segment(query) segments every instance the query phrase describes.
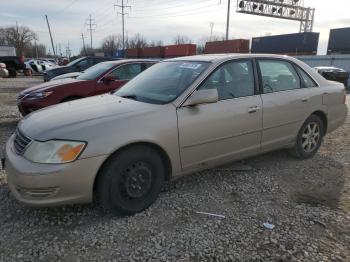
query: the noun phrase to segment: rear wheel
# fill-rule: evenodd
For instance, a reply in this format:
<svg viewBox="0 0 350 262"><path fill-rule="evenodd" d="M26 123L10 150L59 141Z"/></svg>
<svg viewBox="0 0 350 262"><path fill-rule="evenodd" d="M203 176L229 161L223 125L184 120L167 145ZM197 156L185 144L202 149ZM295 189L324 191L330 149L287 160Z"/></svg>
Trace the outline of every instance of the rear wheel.
<svg viewBox="0 0 350 262"><path fill-rule="evenodd" d="M290 151L291 154L300 159L306 159L311 157L315 155L321 145L324 134L324 125L322 121L319 117L315 115L311 115L304 123L300 130L298 134L296 143L294 147Z"/></svg>
<svg viewBox="0 0 350 262"><path fill-rule="evenodd" d="M146 146L136 146L125 150L111 157L101 170L98 178L96 191L97 195L97 199L104 209L118 215L131 215L144 210L150 206L156 199L161 190L164 182L164 167L162 163L161 158L155 150Z"/></svg>

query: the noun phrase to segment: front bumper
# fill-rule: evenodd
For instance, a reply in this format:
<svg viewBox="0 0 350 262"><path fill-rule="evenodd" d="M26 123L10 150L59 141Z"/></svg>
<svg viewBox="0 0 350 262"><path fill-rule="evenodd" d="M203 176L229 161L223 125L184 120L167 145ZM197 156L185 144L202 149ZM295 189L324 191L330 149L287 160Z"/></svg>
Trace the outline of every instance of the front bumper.
<svg viewBox="0 0 350 262"><path fill-rule="evenodd" d="M93 197L93 187L94 181L99 169L106 157L101 156L83 159L78 160L74 162L65 164L42 164L34 163L15 153L13 149L13 143L14 135L7 141L5 155L6 159L5 164L5 168L7 176L7 181L10 188L15 197L18 201L31 206L50 206L81 203L88 203L92 201Z"/></svg>

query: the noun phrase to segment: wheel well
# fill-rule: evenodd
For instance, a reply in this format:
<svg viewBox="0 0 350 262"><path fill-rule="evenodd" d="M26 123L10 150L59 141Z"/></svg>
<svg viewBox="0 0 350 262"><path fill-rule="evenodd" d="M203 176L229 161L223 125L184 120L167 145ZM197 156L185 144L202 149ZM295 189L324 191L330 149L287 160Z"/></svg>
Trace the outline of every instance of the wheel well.
<svg viewBox="0 0 350 262"><path fill-rule="evenodd" d="M150 147L157 151L161 157L164 164L165 172L165 180L167 181L171 179L172 175L172 167L170 159L167 153L159 146L155 144L147 142L140 142L136 143L133 143L122 147L118 149L107 158L103 163L99 169L99 170L95 178L93 186L93 192L95 193L97 182L100 175L100 172L109 160L114 156L121 153L126 150L132 147L141 145Z"/></svg>
<svg viewBox="0 0 350 262"><path fill-rule="evenodd" d="M326 135L327 131L328 125L328 120L326 114L322 111L316 111L311 114L314 115L315 115L319 117L322 121L324 125L325 130L324 131Z"/></svg>

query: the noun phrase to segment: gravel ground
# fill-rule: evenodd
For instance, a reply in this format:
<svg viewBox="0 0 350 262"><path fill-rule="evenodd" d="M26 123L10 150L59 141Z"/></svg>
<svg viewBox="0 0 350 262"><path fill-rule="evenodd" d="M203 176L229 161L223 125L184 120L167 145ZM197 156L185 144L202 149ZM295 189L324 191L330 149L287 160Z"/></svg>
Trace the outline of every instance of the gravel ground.
<svg viewBox="0 0 350 262"><path fill-rule="evenodd" d="M194 174L168 183L157 201L146 211L131 217L121 218L102 215L98 207L93 205L69 206L57 208L29 208L17 203L7 187L4 170L0 170L0 261L7 261L165 261L350 261L350 150L349 120L345 125L325 138L324 143L319 152L313 159L302 161L291 158L283 151L278 151L215 169ZM18 89L22 88L20 80L12 80L5 84L0 79L0 146L2 146L15 127L19 117L15 105L15 97ZM196 213L196 211L207 212L223 215L224 218L210 216ZM37 78L25 81L25 87L37 83ZM273 224L274 229L267 229L262 225L266 222Z"/></svg>

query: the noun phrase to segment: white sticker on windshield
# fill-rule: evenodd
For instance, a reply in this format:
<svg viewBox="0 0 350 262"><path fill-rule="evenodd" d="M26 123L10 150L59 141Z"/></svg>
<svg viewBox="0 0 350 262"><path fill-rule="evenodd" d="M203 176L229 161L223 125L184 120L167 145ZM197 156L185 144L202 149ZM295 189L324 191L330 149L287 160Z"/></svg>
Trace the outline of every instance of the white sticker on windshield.
<svg viewBox="0 0 350 262"><path fill-rule="evenodd" d="M195 70L201 67L201 64L195 63L183 63L178 67L182 68L191 69Z"/></svg>

